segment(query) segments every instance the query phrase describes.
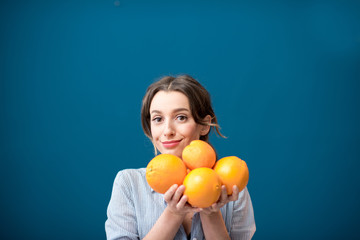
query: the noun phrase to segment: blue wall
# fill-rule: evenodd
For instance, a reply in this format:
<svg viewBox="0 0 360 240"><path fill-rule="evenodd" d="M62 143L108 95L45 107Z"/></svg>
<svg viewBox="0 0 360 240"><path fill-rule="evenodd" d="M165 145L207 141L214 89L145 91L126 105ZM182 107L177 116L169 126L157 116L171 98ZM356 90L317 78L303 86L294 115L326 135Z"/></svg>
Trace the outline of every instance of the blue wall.
<svg viewBox="0 0 360 240"><path fill-rule="evenodd" d="M105 239L104 225L107 207L115 174L121 169L145 167L153 155L152 146L142 133L139 114L141 99L148 85L162 75L185 73L193 75L211 92L215 109L223 132L229 138L223 139L212 136L212 141L220 157L236 154L248 163L250 174L249 189L254 205L257 229L254 239L354 239L358 225L360 185L359 169L360 151L359 105L360 75L360 1L248 1L147 1L143 0L33 1L0 1L0 113L1 205L1 239Z"/></svg>

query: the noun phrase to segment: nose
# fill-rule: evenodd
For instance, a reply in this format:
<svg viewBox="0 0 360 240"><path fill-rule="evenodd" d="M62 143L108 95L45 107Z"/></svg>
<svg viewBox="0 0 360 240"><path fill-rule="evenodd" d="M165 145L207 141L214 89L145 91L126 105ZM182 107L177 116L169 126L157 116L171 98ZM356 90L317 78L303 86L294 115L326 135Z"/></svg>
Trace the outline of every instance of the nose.
<svg viewBox="0 0 360 240"><path fill-rule="evenodd" d="M173 124L169 121L167 121L164 127L164 131L163 132L164 136L169 137L169 136L173 136L175 133Z"/></svg>

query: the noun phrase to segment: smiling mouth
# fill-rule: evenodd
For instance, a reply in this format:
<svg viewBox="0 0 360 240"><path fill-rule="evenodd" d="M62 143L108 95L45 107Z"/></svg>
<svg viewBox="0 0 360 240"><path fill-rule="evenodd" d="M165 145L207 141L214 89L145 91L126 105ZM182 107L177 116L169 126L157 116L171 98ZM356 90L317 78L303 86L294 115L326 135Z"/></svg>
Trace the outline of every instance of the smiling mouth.
<svg viewBox="0 0 360 240"><path fill-rule="evenodd" d="M164 147L167 148L172 148L177 146L181 141L182 140L173 140L171 141L167 141L161 142Z"/></svg>

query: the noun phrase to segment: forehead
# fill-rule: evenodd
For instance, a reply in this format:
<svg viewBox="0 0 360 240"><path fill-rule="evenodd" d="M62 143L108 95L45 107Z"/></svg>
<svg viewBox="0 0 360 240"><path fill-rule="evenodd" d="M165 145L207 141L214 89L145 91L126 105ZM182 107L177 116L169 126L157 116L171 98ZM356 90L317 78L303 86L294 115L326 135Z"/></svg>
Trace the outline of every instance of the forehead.
<svg viewBox="0 0 360 240"><path fill-rule="evenodd" d="M160 92L156 93L151 102L150 107L150 112L154 110L162 111L176 109L181 108L185 108L189 110L190 110L189 101L187 97L187 96L180 92L176 91L158 91Z"/></svg>

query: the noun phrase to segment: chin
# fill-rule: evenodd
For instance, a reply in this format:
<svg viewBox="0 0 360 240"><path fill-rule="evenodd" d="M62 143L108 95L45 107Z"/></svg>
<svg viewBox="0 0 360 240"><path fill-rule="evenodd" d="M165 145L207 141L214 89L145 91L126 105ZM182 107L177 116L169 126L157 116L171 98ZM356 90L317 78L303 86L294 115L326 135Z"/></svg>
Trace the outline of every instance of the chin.
<svg viewBox="0 0 360 240"><path fill-rule="evenodd" d="M180 158L182 158L182 151L177 150L173 150L169 149L170 150L165 150L160 153L170 154L174 155Z"/></svg>

